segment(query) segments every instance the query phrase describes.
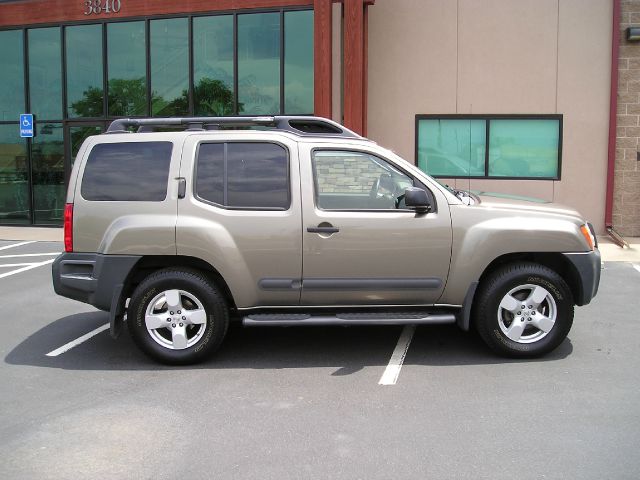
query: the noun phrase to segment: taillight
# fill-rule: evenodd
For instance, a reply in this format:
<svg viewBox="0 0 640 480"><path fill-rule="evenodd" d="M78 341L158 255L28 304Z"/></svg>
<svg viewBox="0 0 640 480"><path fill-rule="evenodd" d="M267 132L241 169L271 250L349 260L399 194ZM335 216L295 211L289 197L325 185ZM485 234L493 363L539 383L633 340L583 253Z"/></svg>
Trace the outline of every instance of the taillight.
<svg viewBox="0 0 640 480"><path fill-rule="evenodd" d="M64 244L66 252L73 252L73 204L68 202L65 206L64 215Z"/></svg>

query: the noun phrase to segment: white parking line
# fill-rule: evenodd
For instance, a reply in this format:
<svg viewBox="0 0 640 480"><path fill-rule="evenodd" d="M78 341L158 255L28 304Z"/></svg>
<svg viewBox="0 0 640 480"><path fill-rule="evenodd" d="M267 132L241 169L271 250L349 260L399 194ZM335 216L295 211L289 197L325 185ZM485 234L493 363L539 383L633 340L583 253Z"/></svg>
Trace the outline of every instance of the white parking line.
<svg viewBox="0 0 640 480"><path fill-rule="evenodd" d="M45 260L47 261L31 264L27 266L1 274L0 275L0 279L19 273L48 264L53 263L55 259L50 259L52 260Z"/></svg>
<svg viewBox="0 0 640 480"><path fill-rule="evenodd" d="M79 345L87 340L100 333L110 328L109 322L84 335L46 354L46 356L55 357L60 355Z"/></svg>
<svg viewBox="0 0 640 480"><path fill-rule="evenodd" d="M640 271L640 265L638 264L633 264L633 266L639 273Z"/></svg>
<svg viewBox="0 0 640 480"><path fill-rule="evenodd" d="M33 253L27 254L5 255L0 255L0 259L5 258L13 258L28 257L49 256L55 256L60 255L61 252L56 252L54 253Z"/></svg>
<svg viewBox="0 0 640 480"><path fill-rule="evenodd" d="M24 245L28 244L35 243L35 241L26 241L18 243L0 247L0 250L4 250L7 249Z"/></svg>
<svg viewBox="0 0 640 480"><path fill-rule="evenodd" d="M18 267L25 266L35 265L35 263L16 263L14 264L0 264L0 268Z"/></svg>
<svg viewBox="0 0 640 480"><path fill-rule="evenodd" d="M379 382L380 385L395 385L399 376L401 368L407 353L410 344L416 329L416 325L406 325L403 329L390 360Z"/></svg>

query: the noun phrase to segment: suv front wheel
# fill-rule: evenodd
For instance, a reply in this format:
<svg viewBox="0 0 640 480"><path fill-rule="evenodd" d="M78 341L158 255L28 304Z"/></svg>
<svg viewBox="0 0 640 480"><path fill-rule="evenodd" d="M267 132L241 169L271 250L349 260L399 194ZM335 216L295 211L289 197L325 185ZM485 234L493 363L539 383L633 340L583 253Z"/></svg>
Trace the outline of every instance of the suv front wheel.
<svg viewBox="0 0 640 480"><path fill-rule="evenodd" d="M163 363L181 365L199 362L214 352L222 343L228 327L228 310L225 300L215 285L197 270L163 269L150 275L138 285L131 298L128 310L127 321L129 331L134 341L142 351L151 357Z"/></svg>
<svg viewBox="0 0 640 480"><path fill-rule="evenodd" d="M554 349L566 338L573 322L574 306L571 292L565 281L554 271L542 265L524 262L504 266L489 275L482 283L476 296L475 313L475 325L482 339L495 351L504 356L520 358L541 356Z"/></svg>

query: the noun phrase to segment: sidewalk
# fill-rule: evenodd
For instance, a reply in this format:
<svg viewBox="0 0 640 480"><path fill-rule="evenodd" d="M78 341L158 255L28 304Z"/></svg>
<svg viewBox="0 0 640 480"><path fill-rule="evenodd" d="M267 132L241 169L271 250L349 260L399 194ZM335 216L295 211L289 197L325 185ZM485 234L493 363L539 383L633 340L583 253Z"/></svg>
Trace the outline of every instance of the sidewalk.
<svg viewBox="0 0 640 480"><path fill-rule="evenodd" d="M43 241L48 241L63 242L63 229L56 227L18 227L0 226L0 240Z"/></svg>
<svg viewBox="0 0 640 480"><path fill-rule="evenodd" d="M25 227L0 227L0 240L23 240L50 241L63 242L63 228ZM617 261L632 262L640 264L640 238L625 238L630 245L630 248L621 248L612 242L608 236L599 236L598 241L603 261Z"/></svg>

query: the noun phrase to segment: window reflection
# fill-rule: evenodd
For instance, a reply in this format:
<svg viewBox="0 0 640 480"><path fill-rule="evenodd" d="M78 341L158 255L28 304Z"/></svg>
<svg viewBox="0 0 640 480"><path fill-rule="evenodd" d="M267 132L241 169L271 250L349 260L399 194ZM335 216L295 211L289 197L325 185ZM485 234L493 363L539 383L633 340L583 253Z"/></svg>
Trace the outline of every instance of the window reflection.
<svg viewBox="0 0 640 480"><path fill-rule="evenodd" d="M61 224L62 220L65 200L65 179L63 133L62 124L52 123L40 123L37 128L37 136L33 138L32 149L32 158L34 201L34 215L36 223L45 224Z"/></svg>
<svg viewBox="0 0 640 480"><path fill-rule="evenodd" d="M280 112L280 13L266 13L264 14L250 14L238 15L238 96L243 108L237 113L254 114L276 114Z"/></svg>
<svg viewBox="0 0 640 480"><path fill-rule="evenodd" d="M22 30L14 30L12 31L0 31L0 68L2 68L2 80L0 83L0 120L5 121L17 121L19 114L24 112L24 80L23 51Z"/></svg>
<svg viewBox="0 0 640 480"><path fill-rule="evenodd" d="M145 26L143 21L135 22L114 23L107 25L108 65L108 115L113 116L141 116L147 114L146 68L145 51Z"/></svg>
<svg viewBox="0 0 640 480"><path fill-rule="evenodd" d="M284 82L285 104L284 109L287 114L312 114L314 110L314 61L313 50L314 32L313 11L303 11L288 12L284 13L285 21L285 35Z"/></svg>
<svg viewBox="0 0 640 480"><path fill-rule="evenodd" d="M19 128L18 124L0 125L0 223L9 224L26 224L30 222L27 153L25 140L20 138L18 134Z"/></svg>
<svg viewBox="0 0 640 480"><path fill-rule="evenodd" d="M29 81L31 113L35 114L38 119L45 120L62 119L62 88L60 28L56 27L31 29L28 32L29 52Z"/></svg>
<svg viewBox="0 0 640 480"><path fill-rule="evenodd" d="M188 25L186 17L166 20L155 20L150 22L151 66L152 116L171 116L188 115L189 108L188 103L188 83L189 79L188 46Z"/></svg>
<svg viewBox="0 0 640 480"><path fill-rule="evenodd" d="M67 111L69 117L101 117L104 111L103 102L103 92L102 39L102 25L85 25L65 28L67 95ZM96 55L97 50L100 54Z"/></svg>
<svg viewBox="0 0 640 480"><path fill-rule="evenodd" d="M80 148L85 139L90 136L95 135L102 133L102 127L98 126L80 126L76 127L70 127L69 130L71 153L71 157L70 168L72 168Z"/></svg>
<svg viewBox="0 0 640 480"><path fill-rule="evenodd" d="M230 115L234 114L233 95L233 16L229 15L202 17L194 18L193 23L194 86L194 99L195 115L210 115L219 116Z"/></svg>

